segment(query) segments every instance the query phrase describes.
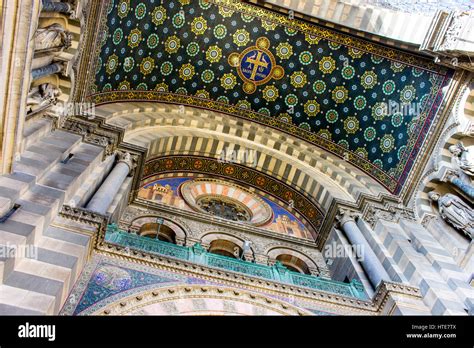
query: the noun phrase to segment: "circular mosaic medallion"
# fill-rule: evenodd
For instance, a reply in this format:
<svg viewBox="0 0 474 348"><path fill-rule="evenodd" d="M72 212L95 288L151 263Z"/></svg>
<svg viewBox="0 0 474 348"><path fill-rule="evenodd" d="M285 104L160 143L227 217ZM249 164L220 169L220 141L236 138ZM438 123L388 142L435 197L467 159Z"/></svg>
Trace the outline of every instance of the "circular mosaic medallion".
<svg viewBox="0 0 474 348"><path fill-rule="evenodd" d="M405 86L400 93L400 101L403 103L410 103L415 97L416 90L413 86L409 85L407 86Z"/></svg>
<svg viewBox="0 0 474 348"><path fill-rule="evenodd" d="M321 80L318 80L313 83L313 89L316 94L321 94L325 92L326 88L326 84L325 82Z"/></svg>
<svg viewBox="0 0 474 348"><path fill-rule="evenodd" d="M313 58L313 56L309 51L305 51L301 53L300 52L299 59L300 63L304 65L307 65L311 63Z"/></svg>
<svg viewBox="0 0 474 348"><path fill-rule="evenodd" d="M331 109L326 112L326 119L328 123L334 123L338 120L339 116L337 111L333 109Z"/></svg>
<svg viewBox="0 0 474 348"><path fill-rule="evenodd" d="M274 86L266 86L263 91L262 93L264 99L270 102L274 101L278 98L279 94L277 88Z"/></svg>
<svg viewBox="0 0 474 348"><path fill-rule="evenodd" d="M335 62L333 58L331 57L324 57L320 60L319 64L319 70L325 74L328 74L332 73L335 68Z"/></svg>
<svg viewBox="0 0 474 348"><path fill-rule="evenodd" d="M201 75L201 79L202 79L204 83L211 83L214 79L215 76L213 71L209 69L207 69L203 71Z"/></svg>
<svg viewBox="0 0 474 348"><path fill-rule="evenodd" d="M113 36L113 40L112 40L115 45L118 45L121 41L123 37L123 32L121 28L117 28L114 32Z"/></svg>
<svg viewBox="0 0 474 348"><path fill-rule="evenodd" d="M263 28L268 31L275 30L277 26L277 24L273 22L262 19L261 22Z"/></svg>
<svg viewBox="0 0 474 348"><path fill-rule="evenodd" d="M332 139L332 135L330 131L326 129L322 129L318 131L317 135L322 138L327 140L331 140Z"/></svg>
<svg viewBox="0 0 474 348"><path fill-rule="evenodd" d="M349 145L348 141L347 141L343 139L344 140L340 140L338 141L338 145L339 145L345 149L349 149Z"/></svg>
<svg viewBox="0 0 474 348"><path fill-rule="evenodd" d="M167 76L172 73L173 69L173 64L171 62L167 61L161 65L160 71L162 75Z"/></svg>
<svg viewBox="0 0 474 348"><path fill-rule="evenodd" d="M195 70L194 66L188 63L186 64L184 64L179 70L179 74L180 78L186 81L191 79L194 75L195 74Z"/></svg>
<svg viewBox="0 0 474 348"><path fill-rule="evenodd" d="M397 153L397 157L400 161L401 160L404 158L407 147L408 146L404 145L400 147Z"/></svg>
<svg viewBox="0 0 474 348"><path fill-rule="evenodd" d="M144 3L140 3L136 6L135 11L135 15L138 20L140 20L144 18L146 14L146 6Z"/></svg>
<svg viewBox="0 0 474 348"><path fill-rule="evenodd" d="M209 62L214 63L218 62L222 57L222 51L218 46L214 45L209 47L206 53L206 58Z"/></svg>
<svg viewBox="0 0 474 348"><path fill-rule="evenodd" d="M403 123L404 118L402 113L401 112L397 112L392 115L391 122L394 127L398 127L402 125Z"/></svg>
<svg viewBox="0 0 474 348"><path fill-rule="evenodd" d="M393 80L388 80L384 82L382 89L384 94L386 95L390 95L394 92L396 88L395 83Z"/></svg>
<svg viewBox="0 0 474 348"><path fill-rule="evenodd" d="M320 107L319 103L316 102L316 100L309 100L305 103L304 108L305 112L308 116L312 117L316 116L319 112L320 111Z"/></svg>
<svg viewBox="0 0 474 348"><path fill-rule="evenodd" d="M393 150L395 144L395 140L393 136L389 134L387 134L383 136L380 142L380 146L381 150L385 153L387 153Z"/></svg>
<svg viewBox="0 0 474 348"><path fill-rule="evenodd" d="M376 120L383 120L388 113L388 107L387 103L383 102L377 102L372 108L372 117Z"/></svg>
<svg viewBox="0 0 474 348"><path fill-rule="evenodd" d="M291 84L296 88L301 88L306 85L307 81L307 78L305 74L301 71L296 71L298 72L295 72L291 75L290 80Z"/></svg>
<svg viewBox="0 0 474 348"><path fill-rule="evenodd" d="M237 79L236 76L231 73L225 73L221 78L221 86L226 89L233 89L237 83Z"/></svg>
<svg viewBox="0 0 474 348"><path fill-rule="evenodd" d="M121 18L125 18L127 15L130 9L130 3L129 5L130 0L121 0L118 4L117 9L118 7L118 16Z"/></svg>
<svg viewBox="0 0 474 348"><path fill-rule="evenodd" d="M370 89L374 87L377 83L377 78L376 74L372 71L366 71L361 77L361 82L362 86L366 89Z"/></svg>
<svg viewBox="0 0 474 348"><path fill-rule="evenodd" d="M372 53L371 58L372 62L376 64L381 64L379 63L383 62L384 58L381 56L373 55Z"/></svg>
<svg viewBox="0 0 474 348"><path fill-rule="evenodd" d="M404 70L406 66L402 63L394 61L391 61L391 69L395 72L400 72Z"/></svg>
<svg viewBox="0 0 474 348"><path fill-rule="evenodd" d="M337 50L340 49L341 45L339 43L331 41L328 41L328 47L333 50Z"/></svg>
<svg viewBox="0 0 474 348"><path fill-rule="evenodd" d="M246 100L239 100L237 104L236 103L237 107L238 107L242 109L249 110L251 109L251 103Z"/></svg>
<svg viewBox="0 0 474 348"><path fill-rule="evenodd" d="M170 54L176 53L180 47L181 45L180 39L176 36L175 35L168 37L165 42L165 50Z"/></svg>
<svg viewBox="0 0 474 348"><path fill-rule="evenodd" d="M157 26L163 24L166 19L166 11L164 7L163 6L159 6L155 8L152 13L152 22Z"/></svg>
<svg viewBox="0 0 474 348"><path fill-rule="evenodd" d="M140 30L138 29L133 29L128 37L128 45L132 48L134 48L138 46L142 38L142 35Z"/></svg>
<svg viewBox="0 0 474 348"><path fill-rule="evenodd" d="M196 56L199 52L199 47L198 43L197 43L193 41L188 44L186 50L187 54L192 57Z"/></svg>
<svg viewBox="0 0 474 348"><path fill-rule="evenodd" d="M374 140L376 136L376 132L375 128L371 127L367 127L364 131L364 138L366 141L370 141Z"/></svg>
<svg viewBox="0 0 474 348"><path fill-rule="evenodd" d="M346 66L342 68L342 72L341 73L343 78L346 79L352 79L355 75L355 69L351 66Z"/></svg>
<svg viewBox="0 0 474 348"><path fill-rule="evenodd" d="M196 35L203 35L207 29L208 28L207 23L207 21L202 17L196 17L198 18L194 18L191 24L191 31Z"/></svg>
<svg viewBox="0 0 474 348"><path fill-rule="evenodd" d="M205 99L209 99L210 96L208 91L204 90L205 89L201 89L197 91L195 95L200 98Z"/></svg>
<svg viewBox="0 0 474 348"><path fill-rule="evenodd" d="M305 40L311 45L317 45L319 43L320 39L321 38L317 36L312 34L305 34Z"/></svg>
<svg viewBox="0 0 474 348"><path fill-rule="evenodd" d="M140 71L143 75L147 75L151 73L155 65L153 58L149 57L143 59L140 65Z"/></svg>
<svg viewBox="0 0 474 348"><path fill-rule="evenodd" d="M114 73L117 68L118 64L118 56L114 54L110 56L109 57L106 64L106 71L109 75L113 73Z"/></svg>
<svg viewBox="0 0 474 348"><path fill-rule="evenodd" d="M341 86L337 86L332 92L332 99L337 103L344 103L348 97L348 91L345 87Z"/></svg>
<svg viewBox="0 0 474 348"><path fill-rule="evenodd" d="M352 134L356 133L358 131L359 127L359 121L354 117L348 117L348 118L344 120L344 128L347 133Z"/></svg>
<svg viewBox="0 0 474 348"><path fill-rule="evenodd" d="M291 45L287 43L281 43L277 46L276 50L276 54L279 58L283 59L287 59L290 58L293 53L293 49Z"/></svg>
<svg viewBox="0 0 474 348"><path fill-rule="evenodd" d="M172 23L175 28L178 29L183 27L185 23L185 16L182 14L184 13L178 13L174 15L172 19Z"/></svg>
<svg viewBox="0 0 474 348"><path fill-rule="evenodd" d="M358 110L363 110L366 106L367 105L366 98L363 96L356 96L358 97L354 98L354 107Z"/></svg>
<svg viewBox="0 0 474 348"><path fill-rule="evenodd" d="M250 34L244 29L239 29L234 33L233 38L233 42L238 46L243 46L247 45L250 40Z"/></svg>
<svg viewBox="0 0 474 348"><path fill-rule="evenodd" d="M216 26L215 26L213 31L214 35L217 39L222 39L226 37L227 33L227 29L224 25L220 24Z"/></svg>
<svg viewBox="0 0 474 348"><path fill-rule="evenodd" d="M160 83L155 86L155 90L158 92L168 92L169 90L169 88L167 84L165 83Z"/></svg>
<svg viewBox="0 0 474 348"><path fill-rule="evenodd" d="M147 46L151 49L152 49L156 48L159 42L159 40L158 35L154 34L150 34L150 35L147 40Z"/></svg>
<svg viewBox="0 0 474 348"><path fill-rule="evenodd" d="M225 96L219 96L218 98L217 96L217 101L222 103L229 104L229 98Z"/></svg>
<svg viewBox="0 0 474 348"><path fill-rule="evenodd" d="M285 104L290 107L293 107L297 105L298 101L298 97L294 94L288 94L285 98Z"/></svg>

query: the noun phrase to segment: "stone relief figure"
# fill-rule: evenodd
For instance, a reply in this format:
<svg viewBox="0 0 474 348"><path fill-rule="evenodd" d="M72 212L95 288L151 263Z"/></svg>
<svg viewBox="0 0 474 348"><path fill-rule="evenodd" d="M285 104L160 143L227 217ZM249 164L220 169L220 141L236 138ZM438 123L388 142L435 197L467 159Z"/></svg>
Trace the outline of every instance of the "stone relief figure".
<svg viewBox="0 0 474 348"><path fill-rule="evenodd" d="M58 98L61 94L61 90L53 85L49 83L46 83L33 87L28 94L27 101L27 113L30 113L46 105L52 104L56 104Z"/></svg>
<svg viewBox="0 0 474 348"><path fill-rule="evenodd" d="M72 38L72 34L64 29L60 24L56 23L46 27L37 29L34 39L35 45L35 50L41 50L55 48L59 50L67 49L71 44Z"/></svg>
<svg viewBox="0 0 474 348"><path fill-rule="evenodd" d="M474 177L474 150L465 148L462 142L450 146L449 149L453 157L455 164L465 173L470 177Z"/></svg>
<svg viewBox="0 0 474 348"><path fill-rule="evenodd" d="M431 191L428 195L430 199L437 202L440 215L444 220L459 230L464 232L469 237L472 239L474 234L474 210L460 198L458 196L449 193L441 196L437 191Z"/></svg>

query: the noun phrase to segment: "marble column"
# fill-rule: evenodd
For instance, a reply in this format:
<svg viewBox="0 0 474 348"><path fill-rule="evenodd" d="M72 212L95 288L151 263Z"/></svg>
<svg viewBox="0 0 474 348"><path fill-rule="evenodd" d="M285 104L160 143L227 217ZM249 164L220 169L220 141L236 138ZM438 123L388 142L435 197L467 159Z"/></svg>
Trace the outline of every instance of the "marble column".
<svg viewBox="0 0 474 348"><path fill-rule="evenodd" d="M470 185L460 178L458 174L456 172L448 171L444 178L444 181L447 181L451 183L458 188L469 197L469 198L474 199L474 187Z"/></svg>
<svg viewBox="0 0 474 348"><path fill-rule="evenodd" d="M86 209L102 214L106 214L107 211L125 180L135 166L129 153L117 153L118 161L112 170L86 206Z"/></svg>
<svg viewBox="0 0 474 348"><path fill-rule="evenodd" d="M360 260L362 266L374 288L378 286L382 280L390 281L390 278L360 230L353 216L349 212L344 212L338 216L338 222L351 244L359 246L362 250L362 257Z"/></svg>
<svg viewBox="0 0 474 348"><path fill-rule="evenodd" d="M42 0L42 11L47 12L55 12L69 14L72 10L71 6L69 3L59 2L55 2L46 0Z"/></svg>
<svg viewBox="0 0 474 348"><path fill-rule="evenodd" d="M33 80L36 80L40 78L60 72L63 70L63 64L61 63L53 63L39 68L33 69L31 75Z"/></svg>

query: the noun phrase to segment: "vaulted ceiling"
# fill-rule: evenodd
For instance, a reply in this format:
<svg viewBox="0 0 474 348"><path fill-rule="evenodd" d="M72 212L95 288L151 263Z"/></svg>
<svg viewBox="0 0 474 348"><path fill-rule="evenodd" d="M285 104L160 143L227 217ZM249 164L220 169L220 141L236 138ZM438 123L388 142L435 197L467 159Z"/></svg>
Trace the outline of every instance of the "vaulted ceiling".
<svg viewBox="0 0 474 348"><path fill-rule="evenodd" d="M392 193L398 194L405 183L434 120L443 97L442 89L450 82L452 72L418 56L388 48L331 30L313 25L234 0L195 1L185 0L160 1L111 0L104 4L102 25L103 39L95 57L96 74L89 84L89 99L97 103L144 100L187 105L214 110L250 120L294 135L345 159L376 179Z"/></svg>

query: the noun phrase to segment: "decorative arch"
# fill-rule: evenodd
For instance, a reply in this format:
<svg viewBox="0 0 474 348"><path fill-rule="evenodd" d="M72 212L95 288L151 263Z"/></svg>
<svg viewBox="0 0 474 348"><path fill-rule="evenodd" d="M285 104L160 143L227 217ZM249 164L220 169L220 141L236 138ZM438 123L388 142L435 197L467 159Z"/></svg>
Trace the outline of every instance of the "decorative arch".
<svg viewBox="0 0 474 348"><path fill-rule="evenodd" d="M163 218L163 224L171 229L175 234L177 244L181 244L185 242L187 235L187 233L185 229L177 223L166 218ZM143 225L150 223L155 223L157 218L161 217L158 215L144 215L135 218L131 221L128 228L134 232L138 232Z"/></svg>
<svg viewBox="0 0 474 348"><path fill-rule="evenodd" d="M107 123L125 129L124 141L149 148L149 158L171 154L197 155L218 158L224 148L232 150L252 150L257 152L258 161L255 168L284 181L299 190L305 191L320 199L322 207L330 207L330 197L354 202L361 193L377 195L387 191L373 179L346 161L340 159L328 152L280 131L259 126L248 120L241 120L229 115L195 108L157 103L139 103L127 102L101 105L97 107L97 114L105 118Z"/></svg>
<svg viewBox="0 0 474 348"><path fill-rule="evenodd" d="M105 304L91 314L94 315L217 315L315 315L306 309L300 308L281 299L270 298L261 294L239 289L213 286L187 285L181 285L140 292L120 299L110 304Z"/></svg>
<svg viewBox="0 0 474 348"><path fill-rule="evenodd" d="M211 232L207 231L202 235L200 237L201 244L205 247L208 247L213 241L222 240L228 241L234 243L241 248L242 248L245 241L242 237L238 236L234 236L236 235L224 232ZM250 247L252 255L254 252L255 254L255 250L251 243Z"/></svg>
<svg viewBox="0 0 474 348"><path fill-rule="evenodd" d="M314 262L313 259L304 253L288 247L270 247L264 252L271 260L277 260L278 257L282 255L290 255L295 257L301 260L307 265L309 269L312 274L316 273L317 275L319 272L319 268L315 260Z"/></svg>

